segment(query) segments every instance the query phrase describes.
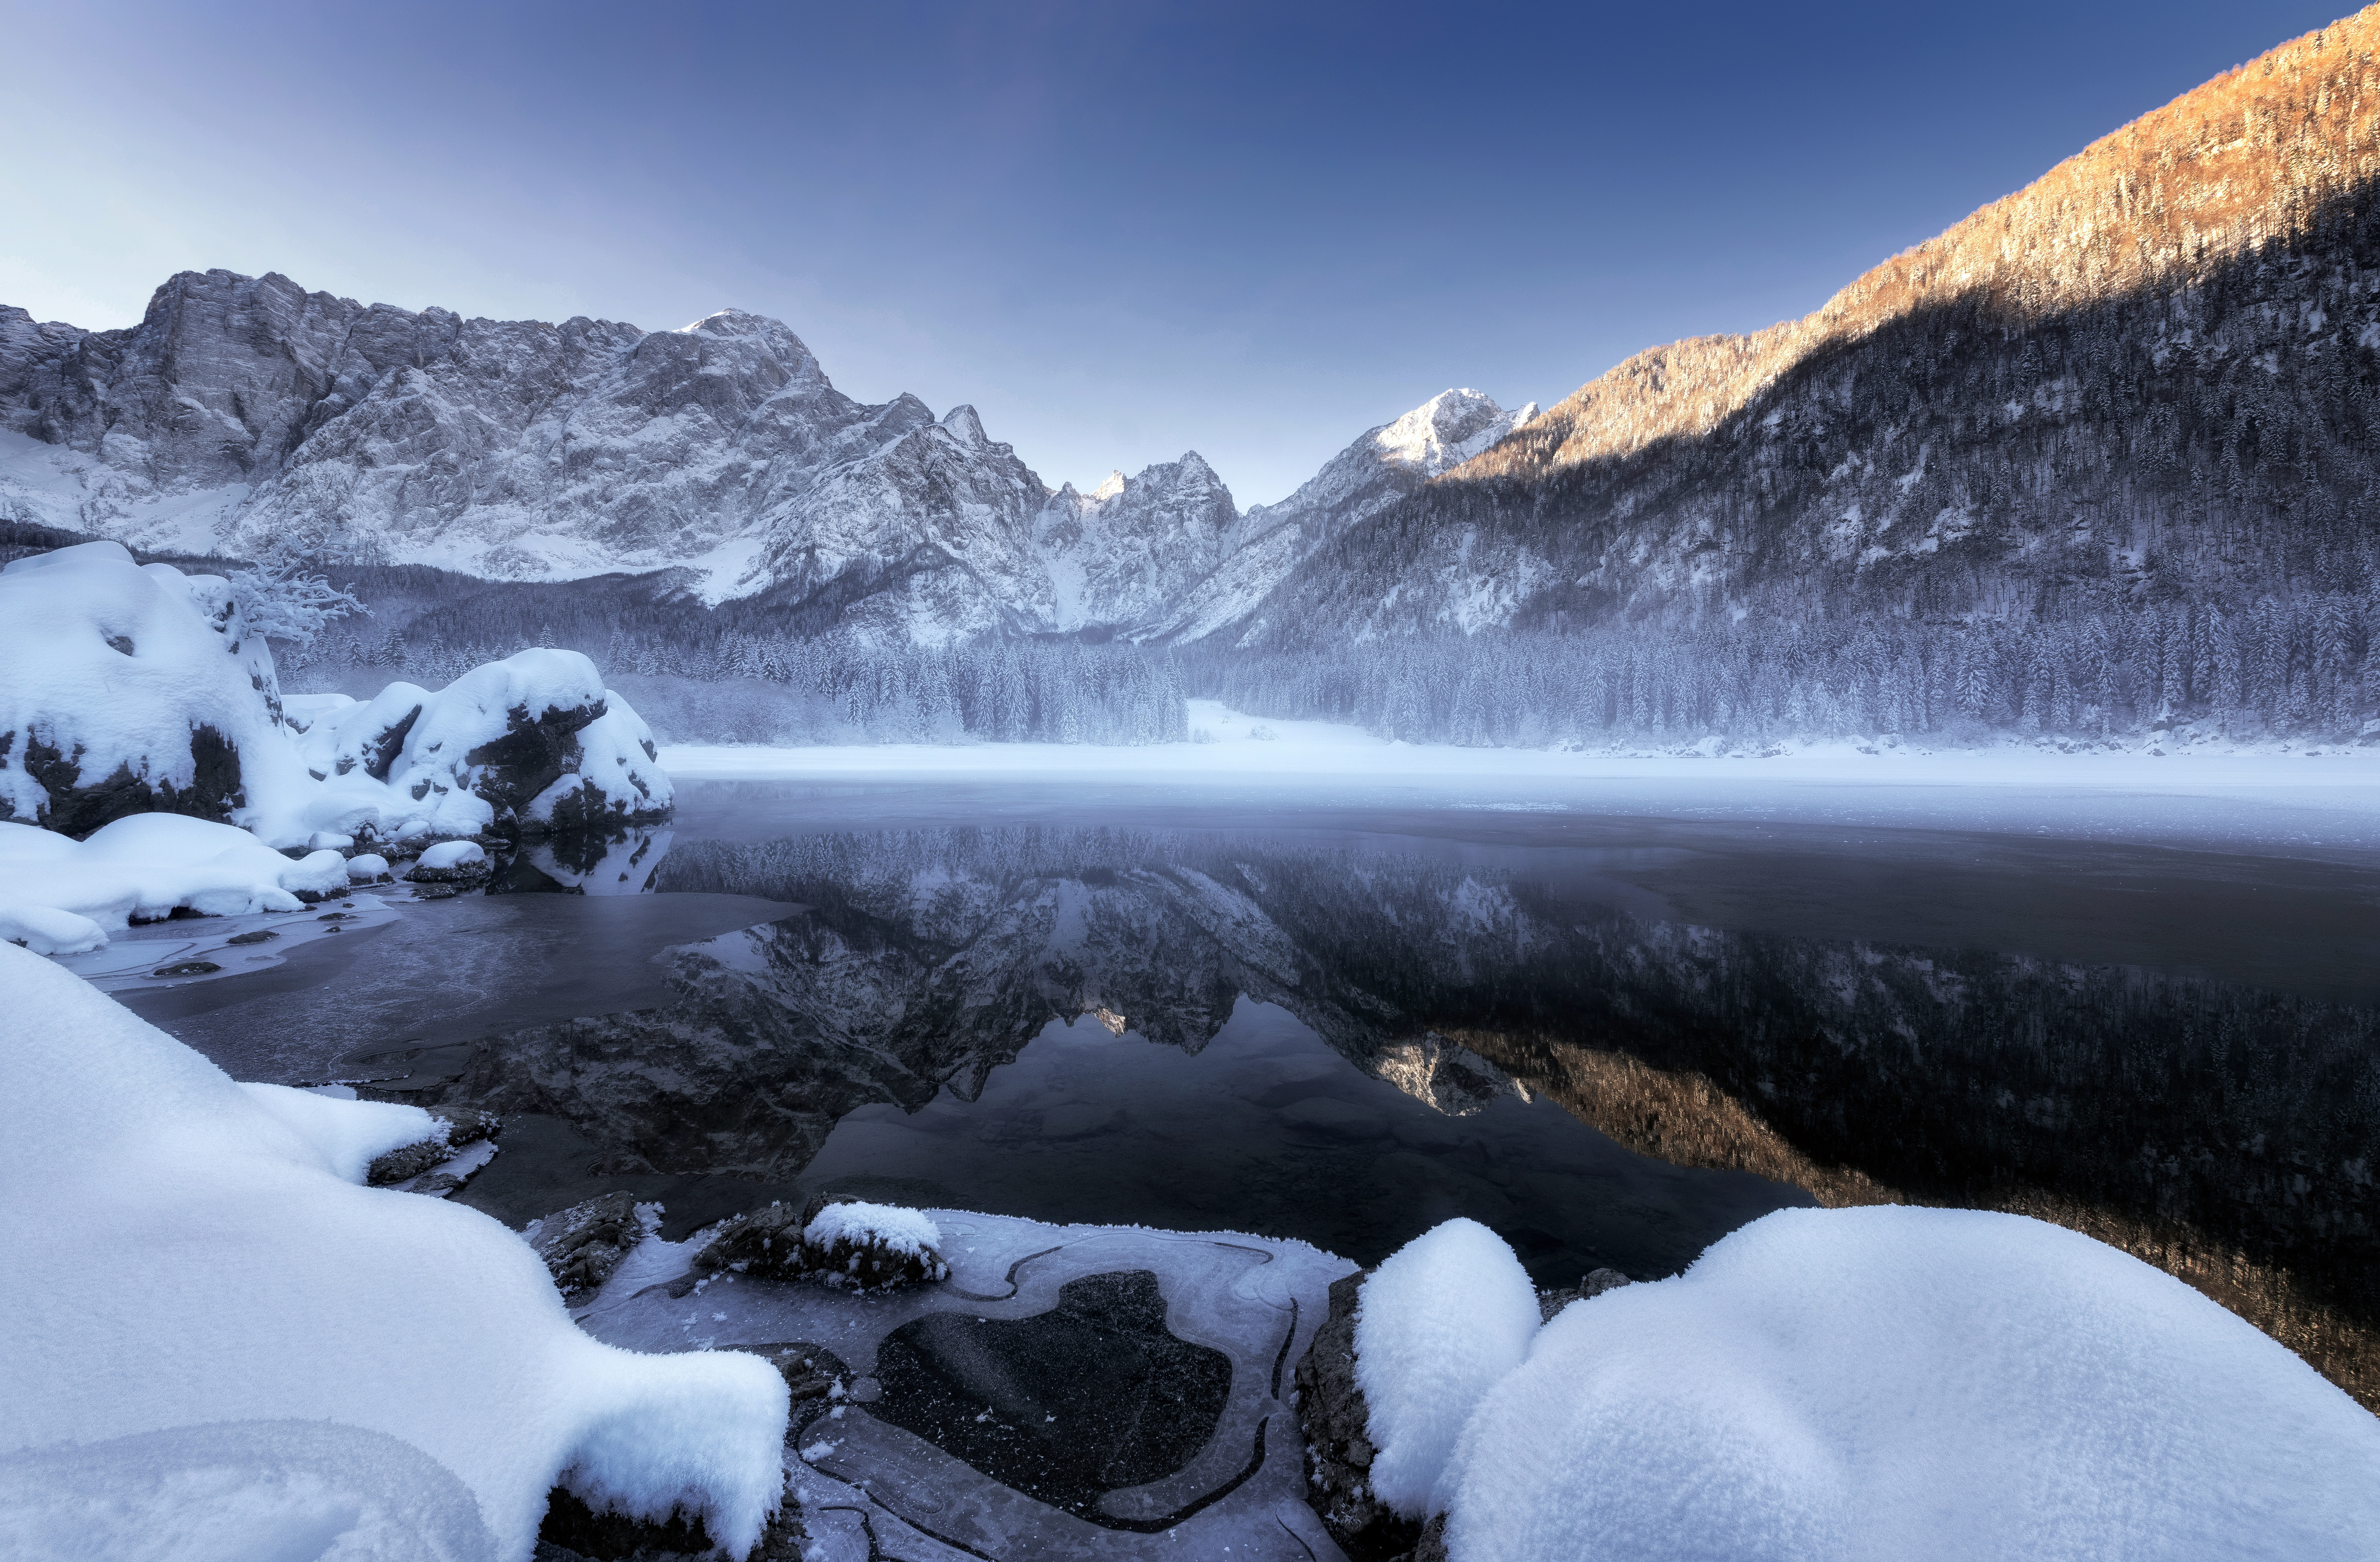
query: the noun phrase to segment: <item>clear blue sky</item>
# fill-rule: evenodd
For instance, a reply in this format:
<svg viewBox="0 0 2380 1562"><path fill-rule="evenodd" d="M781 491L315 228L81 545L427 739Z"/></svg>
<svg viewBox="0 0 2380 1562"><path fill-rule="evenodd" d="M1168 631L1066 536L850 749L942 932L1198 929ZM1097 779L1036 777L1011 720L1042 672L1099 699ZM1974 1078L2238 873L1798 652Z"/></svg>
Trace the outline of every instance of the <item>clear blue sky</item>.
<svg viewBox="0 0 2380 1562"><path fill-rule="evenodd" d="M2092 139L2265 48L2333 19L2338 0L1876 6L1088 4L766 6L0 3L10 67L0 95L0 301L93 328L132 323L161 280L180 268L282 271L310 289L501 318L606 317L664 329L733 305L789 321L844 390L872 401L910 390L940 410L965 400L1052 485L1201 451L1245 503L1277 500L1355 434L1452 384L1549 403L1642 346L1803 314L1864 269L2022 184Z"/></svg>

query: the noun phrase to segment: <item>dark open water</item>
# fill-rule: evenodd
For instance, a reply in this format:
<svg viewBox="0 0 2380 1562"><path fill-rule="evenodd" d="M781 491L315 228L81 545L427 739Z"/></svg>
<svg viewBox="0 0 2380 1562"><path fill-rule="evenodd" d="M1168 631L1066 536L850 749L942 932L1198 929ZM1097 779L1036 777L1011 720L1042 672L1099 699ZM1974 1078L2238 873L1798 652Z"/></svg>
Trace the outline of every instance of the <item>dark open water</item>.
<svg viewBox="0 0 2380 1562"><path fill-rule="evenodd" d="M1584 807L1330 806L1305 799L1171 805L1142 794L691 782L672 829L641 860L649 895L474 897L407 906L393 925L298 950L274 971L128 995L128 1002L246 1079L377 1079L408 1099L483 1101L508 1114L504 1151L463 1197L516 1223L615 1185L667 1202L673 1234L757 1201L829 1188L1013 1215L1299 1236L1368 1265L1438 1219L1468 1213L1506 1234L1544 1285L1606 1264L1643 1277L1676 1271L1717 1236L1770 1209L1856 1187L1940 1202L2068 1207L2209 1242L2289 1274L2352 1321L2372 1311L2380 1140L2380 868L2360 849L2170 848L2050 832L1597 812Z"/></svg>

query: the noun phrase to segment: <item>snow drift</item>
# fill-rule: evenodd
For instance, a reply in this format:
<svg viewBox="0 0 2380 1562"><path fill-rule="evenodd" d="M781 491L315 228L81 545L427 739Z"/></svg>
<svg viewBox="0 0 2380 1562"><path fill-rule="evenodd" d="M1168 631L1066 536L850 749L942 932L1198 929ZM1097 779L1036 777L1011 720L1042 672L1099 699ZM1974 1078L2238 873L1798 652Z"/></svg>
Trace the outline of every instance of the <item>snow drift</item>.
<svg viewBox="0 0 2380 1562"><path fill-rule="evenodd" d="M526 1243L485 1215L442 1201L355 1185L371 1156L431 1133L426 1112L235 1084L217 1068L45 960L0 946L0 1136L11 1148L0 1176L0 1246L11 1255L1 1294L0 1544L69 1532L87 1555L148 1555L160 1532L233 1535L243 1513L358 1556L528 1556L549 1487L560 1481L592 1505L658 1520L677 1506L700 1513L713 1538L742 1555L778 1500L788 1390L773 1368L740 1353L645 1356L594 1342L573 1326L543 1265ZM484 1530L479 1541L445 1497L423 1510L408 1495L449 1490L441 1470L466 1492ZM407 1538L426 1524L442 1537L435 1546Z"/></svg>
<svg viewBox="0 0 2380 1562"><path fill-rule="evenodd" d="M1488 1228L1458 1217L1415 1238L1381 1264L1362 1288L1355 1326L1355 1376L1368 1408L1368 1435L1377 1453L1370 1469L1371 1485L1382 1502L1405 1518L1418 1518L1445 1507L1439 1481L1467 1418L1483 1395L1521 1364L1541 1323L1535 1288L1510 1247Z"/></svg>
<svg viewBox="0 0 2380 1562"><path fill-rule="evenodd" d="M1684 1276L1572 1303L1542 1329L1524 1363L1487 1394L1466 1425L1448 1478L1451 1562L1529 1562L1538 1558L1977 1559L2036 1562L2107 1557L2323 1559L2369 1556L2380 1522L2380 1423L2277 1343L2171 1277L2086 1237L2018 1216L1881 1207L1773 1213L1714 1244Z"/></svg>
<svg viewBox="0 0 2380 1562"><path fill-rule="evenodd" d="M24 824L0 821L0 939L22 943L42 955L79 952L105 946L107 934L138 920L158 920L184 909L206 914L235 915L301 909L300 892L322 895L344 891L349 881L348 864L337 850L323 849L294 861L237 828L176 815L150 813L118 818L81 842Z"/></svg>

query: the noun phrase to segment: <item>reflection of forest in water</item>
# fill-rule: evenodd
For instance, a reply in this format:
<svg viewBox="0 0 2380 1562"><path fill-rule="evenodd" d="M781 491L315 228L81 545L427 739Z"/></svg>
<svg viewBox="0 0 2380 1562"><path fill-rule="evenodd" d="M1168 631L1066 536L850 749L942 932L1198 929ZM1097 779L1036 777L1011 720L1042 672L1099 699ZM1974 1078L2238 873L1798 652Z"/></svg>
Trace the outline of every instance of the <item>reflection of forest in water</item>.
<svg viewBox="0 0 2380 1562"><path fill-rule="evenodd" d="M1356 1064L1444 1109L1462 1110L1510 1073L1630 1147L1687 1165L1743 1169L1802 1185L1825 1204L1908 1200L2021 1210L2080 1228L2168 1268L2279 1337L2369 1404L2380 1399L2374 1181L2380 1094L2372 1011L2210 980L1973 951L1948 952L1645 922L1566 902L1525 876L1257 834L1017 828L893 832L683 846L660 865L660 888L745 893L806 903L808 914L680 952L681 1009L547 1028L479 1058L460 1094L639 1125L627 1134L644 1166L791 1176L815 1153L836 1117L871 1099L919 1106L945 1084L964 1097L1052 1019L1102 1011L1152 1040L1196 1051L1245 995L1284 1007ZM751 1089L757 1072L789 1088Z"/></svg>

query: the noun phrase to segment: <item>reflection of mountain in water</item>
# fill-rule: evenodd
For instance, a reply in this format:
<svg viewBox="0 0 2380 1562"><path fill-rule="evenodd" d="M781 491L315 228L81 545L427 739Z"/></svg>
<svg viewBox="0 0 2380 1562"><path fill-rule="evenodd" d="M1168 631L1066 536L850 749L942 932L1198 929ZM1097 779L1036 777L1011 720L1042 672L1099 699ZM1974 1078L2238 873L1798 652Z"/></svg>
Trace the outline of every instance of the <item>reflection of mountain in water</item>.
<svg viewBox="0 0 2380 1562"><path fill-rule="evenodd" d="M698 845L669 861L669 888L691 890L709 881L767 882L812 908L803 914L672 951L679 1005L523 1031L482 1045L456 1094L503 1109L552 1112L607 1147L614 1169L792 1177L812 1157L837 1118L870 1101L918 1108L944 1087L972 1101L991 1067L1008 1061L1053 1019L1087 1015L1194 1054L1222 1026L1241 994L1283 1006L1358 1065L1445 1111L1468 1111L1512 1086L1500 1073L1303 951L1257 902L1275 878L1253 863L1186 863L1153 837L1026 830L801 839L751 848Z"/></svg>
<svg viewBox="0 0 2380 1562"><path fill-rule="evenodd" d="M1691 1164L1736 1167L1802 1183L1828 1204L1910 1199L2022 1209L2082 1227L2164 1265L2274 1331L2371 1400L2380 1065L2371 1012L2219 983L1974 952L1943 953L1650 924L1566 904L1531 881L1406 857L1215 834L1016 829L803 838L754 846L698 843L668 860L662 887L759 894L808 904L807 914L676 951L676 1008L522 1032L483 1048L460 1089L500 1107L556 1112L617 1152L621 1168L793 1176L843 1113L871 1100L919 1107L945 1084L965 1099L1051 1019L1090 1013L1192 1052L1215 1035L1240 994L1284 1007L1355 1064L1447 1110L1465 1110L1509 1086L1483 1054L1629 1145Z"/></svg>
<svg viewBox="0 0 2380 1562"><path fill-rule="evenodd" d="M607 830L565 832L531 839L498 857L489 889L490 893L533 892L604 895L635 894L651 890L662 861L669 853L673 830L638 826Z"/></svg>

